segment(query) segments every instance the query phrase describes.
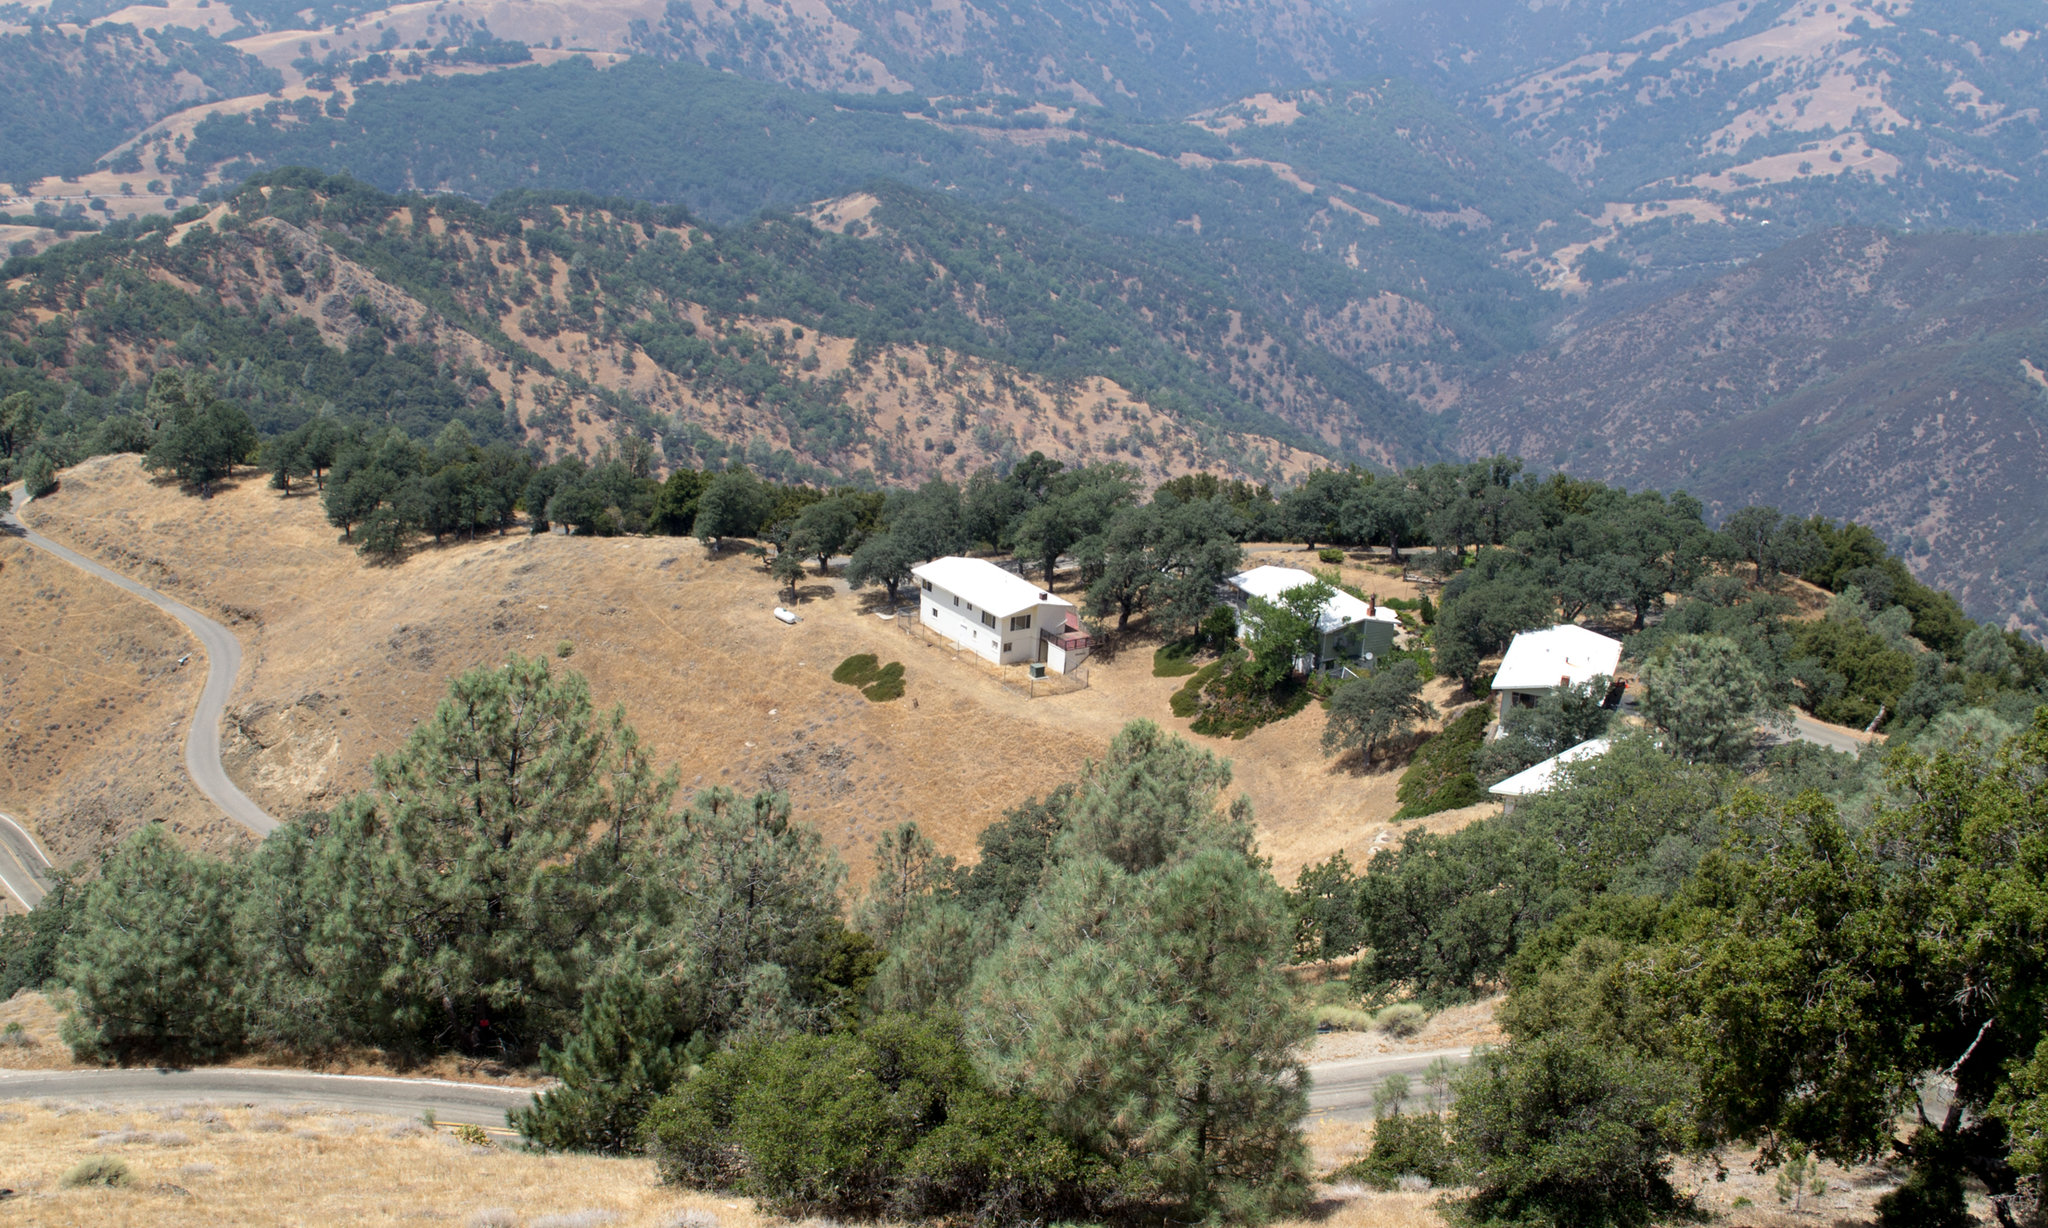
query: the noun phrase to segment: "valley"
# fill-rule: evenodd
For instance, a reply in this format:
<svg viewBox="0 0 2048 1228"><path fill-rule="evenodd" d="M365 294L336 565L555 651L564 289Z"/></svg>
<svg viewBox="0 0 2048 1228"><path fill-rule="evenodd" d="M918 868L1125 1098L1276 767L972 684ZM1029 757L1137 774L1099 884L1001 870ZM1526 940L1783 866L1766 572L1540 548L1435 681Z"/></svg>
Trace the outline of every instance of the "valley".
<svg viewBox="0 0 2048 1228"><path fill-rule="evenodd" d="M1620 1228L1710 1220L1737 1228L2039 1228L2048 1199L2048 246L2048 11L2034 0L484 0L0 0L0 1105L0 1200L35 1224L460 1224L467 1228L1246 1224L1280 1228Z"/></svg>

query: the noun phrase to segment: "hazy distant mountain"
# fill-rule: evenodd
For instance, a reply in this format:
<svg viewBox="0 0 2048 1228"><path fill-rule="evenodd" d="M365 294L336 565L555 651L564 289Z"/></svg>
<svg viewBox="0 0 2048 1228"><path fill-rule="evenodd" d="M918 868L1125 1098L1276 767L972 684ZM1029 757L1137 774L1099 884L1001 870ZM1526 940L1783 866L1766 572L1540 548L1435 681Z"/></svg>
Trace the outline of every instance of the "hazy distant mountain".
<svg viewBox="0 0 2048 1228"><path fill-rule="evenodd" d="M1664 488L1686 487L1718 507L1770 502L1790 512L1849 516L1881 530L1924 577L1957 593L1977 617L2009 617L2039 634L2048 622L2048 237L1921 236L1847 228L1800 240L1722 278L1582 330L1494 372L1469 391L1459 413L1458 444L1470 453L1509 452L1587 476Z"/></svg>

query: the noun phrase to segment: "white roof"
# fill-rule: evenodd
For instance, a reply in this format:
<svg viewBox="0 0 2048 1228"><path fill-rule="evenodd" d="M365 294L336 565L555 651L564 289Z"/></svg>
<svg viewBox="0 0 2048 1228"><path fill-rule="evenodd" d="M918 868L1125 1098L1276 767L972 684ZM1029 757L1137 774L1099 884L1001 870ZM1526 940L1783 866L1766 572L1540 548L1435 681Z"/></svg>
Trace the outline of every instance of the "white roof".
<svg viewBox="0 0 2048 1228"><path fill-rule="evenodd" d="M1249 595L1277 604L1286 592L1316 582L1318 577L1304 570L1271 565L1260 565L1230 578L1228 583ZM1318 627L1325 632L1363 621L1373 620L1398 623L1398 614L1383 604L1375 609L1348 593L1339 590L1323 605Z"/></svg>
<svg viewBox="0 0 2048 1228"><path fill-rule="evenodd" d="M1613 678L1623 650L1621 642L1570 623L1516 634L1490 687L1496 691L1550 690L1559 687L1561 679L1578 686L1598 674Z"/></svg>
<svg viewBox="0 0 2048 1228"><path fill-rule="evenodd" d="M952 556L938 559L913 568L912 574L992 614L1007 615L1046 605L1072 608L1072 603L1041 588L1013 572L985 560Z"/></svg>
<svg viewBox="0 0 2048 1228"><path fill-rule="evenodd" d="M1595 758L1606 753L1611 747L1610 739L1600 738L1583 742L1490 787L1489 792L1502 797L1521 797L1545 793L1553 787L1554 779L1560 767L1565 764Z"/></svg>

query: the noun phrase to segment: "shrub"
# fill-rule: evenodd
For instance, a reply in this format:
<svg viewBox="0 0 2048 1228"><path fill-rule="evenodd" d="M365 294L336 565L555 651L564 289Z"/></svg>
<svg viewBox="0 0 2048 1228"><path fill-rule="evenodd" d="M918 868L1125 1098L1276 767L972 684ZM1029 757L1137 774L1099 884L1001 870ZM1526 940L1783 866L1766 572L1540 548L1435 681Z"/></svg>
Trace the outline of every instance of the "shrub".
<svg viewBox="0 0 2048 1228"><path fill-rule="evenodd" d="M1362 1032L1370 1030L1374 1025L1375 1017L1372 1012L1336 1005L1322 1005L1314 1009L1314 1021L1319 1027L1326 1025L1333 1030Z"/></svg>
<svg viewBox="0 0 2048 1228"><path fill-rule="evenodd" d="M1403 1002L1389 1005L1378 1012L1373 1018L1373 1027L1396 1037L1408 1037L1419 1033L1427 1022L1427 1012L1415 1003Z"/></svg>
<svg viewBox="0 0 2048 1228"><path fill-rule="evenodd" d="M566 638L558 642L554 650L557 658L566 660L572 656L575 650L574 643Z"/></svg>
<svg viewBox="0 0 2048 1228"><path fill-rule="evenodd" d="M452 1137L465 1144L478 1147L488 1147L492 1144L487 1132L479 1125L471 1123L458 1123L451 1127Z"/></svg>
<svg viewBox="0 0 2048 1228"><path fill-rule="evenodd" d="M66 1188L92 1187L117 1188L132 1185L133 1178L125 1162L116 1157L94 1156L81 1161L62 1175L60 1185Z"/></svg>
<svg viewBox="0 0 2048 1228"><path fill-rule="evenodd" d="M1475 755L1482 748L1488 716L1487 708L1475 706L1466 710L1421 746L1402 776L1396 795L1403 804L1396 819L1416 818L1473 804L1485 799L1474 768Z"/></svg>
<svg viewBox="0 0 2048 1228"><path fill-rule="evenodd" d="M1372 1146L1367 1155L1337 1169L1329 1177L1330 1182L1353 1181L1384 1192L1399 1187L1404 1177L1419 1177L1436 1186L1458 1183L1460 1166L1444 1120L1433 1113L1404 1114L1396 1113L1375 1122Z"/></svg>
<svg viewBox="0 0 2048 1228"><path fill-rule="evenodd" d="M878 657L874 654L868 653L849 656L832 672L832 679L837 683L859 687L865 685L874 679L879 667Z"/></svg>
<svg viewBox="0 0 2048 1228"><path fill-rule="evenodd" d="M899 663L880 664L875 654L857 654L842 661L832 674L833 681L858 688L871 702L885 702L899 698L904 692L904 667Z"/></svg>
<svg viewBox="0 0 2048 1228"><path fill-rule="evenodd" d="M1681 1204L1667 1177L1673 1140L1662 1123L1678 1089L1674 1073L1655 1062L1574 1033L1559 1032L1505 1049L1480 1053L1454 1081L1458 1107L1452 1130L1458 1155L1476 1192L1461 1208L1461 1218L1473 1224L1567 1224L1593 1228L1638 1228Z"/></svg>
<svg viewBox="0 0 2048 1228"><path fill-rule="evenodd" d="M904 693L904 667L899 663L892 662L882 667L871 682L861 688L862 694L872 702L886 702L900 698Z"/></svg>
<svg viewBox="0 0 2048 1228"><path fill-rule="evenodd" d="M1324 564L1340 564L1344 561L1345 555L1343 549L1332 547L1326 547L1318 550L1318 559Z"/></svg>
<svg viewBox="0 0 2048 1228"><path fill-rule="evenodd" d="M1192 731L1207 736L1241 738L1259 727L1296 715L1318 694L1310 683L1289 677L1268 691L1258 670L1240 647L1194 673L1168 701L1174 716L1193 719Z"/></svg>
<svg viewBox="0 0 2048 1228"><path fill-rule="evenodd" d="M32 498L42 498L57 490L56 467L47 454L37 452L29 458L23 470L25 491Z"/></svg>
<svg viewBox="0 0 2048 1228"><path fill-rule="evenodd" d="M1192 640L1179 640L1162 646L1154 652L1152 672L1153 676L1162 678L1181 677L1196 673L1198 668L1191 659L1199 646Z"/></svg>
<svg viewBox="0 0 2048 1228"><path fill-rule="evenodd" d="M805 1215L964 1217L1001 1223L1041 1220L1081 1207L1106 1185L1098 1170L1047 1127L1039 1101L997 1093L983 1084L960 1041L953 1019L895 1015L879 1017L857 1033L798 1035L748 1042L714 1056L701 1071L656 1105L645 1125L646 1138L664 1182L751 1195L782 1214Z"/></svg>

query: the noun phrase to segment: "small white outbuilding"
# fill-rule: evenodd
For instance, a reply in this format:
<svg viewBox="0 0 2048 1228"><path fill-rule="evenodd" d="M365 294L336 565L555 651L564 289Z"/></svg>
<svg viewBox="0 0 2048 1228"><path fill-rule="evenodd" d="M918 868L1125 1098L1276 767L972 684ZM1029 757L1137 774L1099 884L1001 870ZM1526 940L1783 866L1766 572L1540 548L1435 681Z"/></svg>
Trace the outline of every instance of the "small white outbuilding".
<svg viewBox="0 0 2048 1228"><path fill-rule="evenodd" d="M1339 589L1321 606L1318 618L1320 645L1313 660L1305 655L1294 663L1304 673L1384 659L1393 648L1400 624L1398 613L1381 604L1365 601ZM1252 618L1248 600L1254 597L1278 605L1286 593L1316 582L1317 576L1300 569L1263 564L1233 576L1227 581L1238 613L1241 632Z"/></svg>
<svg viewBox="0 0 2048 1228"><path fill-rule="evenodd" d="M1607 738L1597 738L1576 745L1553 757L1500 781L1489 788L1489 793L1505 803L1503 814L1511 811L1521 798L1549 792L1554 786L1559 769L1566 764L1593 759L1605 754L1613 744Z"/></svg>
<svg viewBox="0 0 2048 1228"><path fill-rule="evenodd" d="M997 665L1043 663L1052 672L1065 674L1086 657L1093 640L1082 630L1074 604L987 560L947 556L911 569L920 591L919 615L922 625Z"/></svg>
<svg viewBox="0 0 2048 1228"><path fill-rule="evenodd" d="M1563 686L1579 686L1596 677L1614 678L1623 650L1622 642L1573 624L1562 624L1543 630L1518 633L1513 639L1491 686L1500 699L1498 716L1503 720L1514 706L1533 706L1542 696Z"/></svg>

